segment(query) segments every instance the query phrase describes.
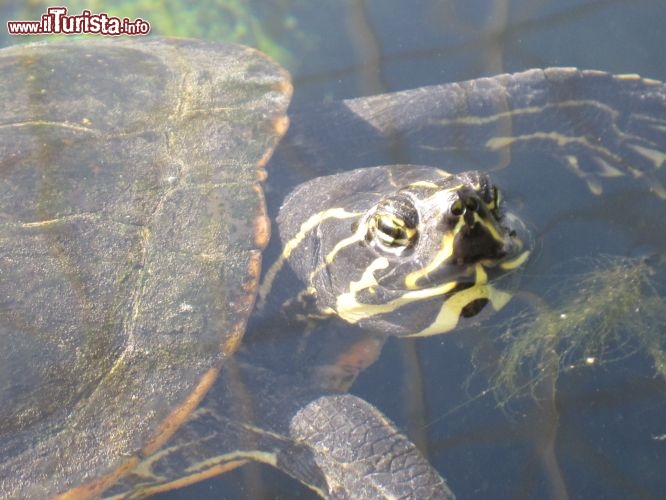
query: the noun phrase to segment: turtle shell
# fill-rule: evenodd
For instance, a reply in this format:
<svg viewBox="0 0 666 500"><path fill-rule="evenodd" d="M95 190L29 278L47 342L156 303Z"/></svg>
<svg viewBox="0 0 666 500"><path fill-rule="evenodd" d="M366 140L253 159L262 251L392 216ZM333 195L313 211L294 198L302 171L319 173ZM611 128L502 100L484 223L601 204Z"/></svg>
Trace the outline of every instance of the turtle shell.
<svg viewBox="0 0 666 500"><path fill-rule="evenodd" d="M263 167L287 127L286 110L291 93L289 74L259 52L245 47L173 39L143 40L117 40L18 46L0 51L0 328L0 497L43 497L56 494L95 495L163 443L174 432L207 391L223 362L238 346L254 301L263 249L270 235L262 191Z"/></svg>

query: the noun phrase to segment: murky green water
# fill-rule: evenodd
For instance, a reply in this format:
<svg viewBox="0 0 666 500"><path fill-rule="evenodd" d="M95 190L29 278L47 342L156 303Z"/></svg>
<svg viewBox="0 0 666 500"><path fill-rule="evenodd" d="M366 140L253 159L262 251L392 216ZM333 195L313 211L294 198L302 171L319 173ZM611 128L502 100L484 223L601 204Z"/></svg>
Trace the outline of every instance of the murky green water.
<svg viewBox="0 0 666 500"><path fill-rule="evenodd" d="M352 391L377 405L418 443L460 498L660 498L666 488L666 382L655 374L653 360L636 341L630 341L627 350L619 350L611 338L602 350L610 363L601 365L579 349L563 362L558 376L535 362L519 373L518 379L535 398L495 399L488 376L506 344L483 342L507 330L490 325L472 333L466 331L421 340L389 342L380 360L360 377ZM571 66L623 73L627 72L665 81L666 9L662 0L629 1L530 0L312 2L297 0L270 2L203 2L194 7L168 1L166 8L151 2L69 2L71 13L86 9L150 21L153 34L187 36L248 43L272 54L292 72L295 86L294 109L304 109L318 102L469 79L536 67ZM607 189L603 197L593 198L579 180L536 174L533 165L556 172L561 166L527 153L514 159L526 173L518 186L512 173L497 173L514 183L506 187L507 195L526 205L538 239L537 254L524 273L524 294L493 323L504 326L515 314L538 310L528 292L562 315L564 306L600 293L591 285L579 285L578 273L608 268L599 255L636 256L666 249L665 201L649 197L640 187ZM240 498L249 491L270 498L306 498L311 493L275 472L263 467L259 471L241 471L166 495L162 498ZM38 19L46 5L28 10L9 4L0 7L1 19ZM655 276L657 309L663 308L664 272ZM543 367L541 381L530 386L528 375ZM0 41L5 46L17 40L4 34ZM271 182L280 183L280 173L271 172ZM552 185L560 191L552 202ZM616 343L627 341L622 331ZM611 308L607 301L593 306Z"/></svg>

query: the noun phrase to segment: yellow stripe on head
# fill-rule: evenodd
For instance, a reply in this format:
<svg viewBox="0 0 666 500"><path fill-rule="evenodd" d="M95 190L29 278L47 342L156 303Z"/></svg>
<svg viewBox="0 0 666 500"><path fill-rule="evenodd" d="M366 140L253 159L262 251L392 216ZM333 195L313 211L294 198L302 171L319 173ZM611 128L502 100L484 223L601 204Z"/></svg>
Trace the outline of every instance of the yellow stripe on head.
<svg viewBox="0 0 666 500"><path fill-rule="evenodd" d="M304 241L308 234L322 222L330 218L341 219L348 219L360 215L355 212L349 212L343 208L336 207L314 214L301 225L297 234L286 243L280 256L269 268L260 287L258 295L258 309L263 308L267 296L271 289L275 278L295 249Z"/></svg>
<svg viewBox="0 0 666 500"><path fill-rule="evenodd" d="M524 251L518 255L515 259L504 261L498 266L504 270L512 270L516 269L524 264L527 260L530 254L530 251Z"/></svg>
<svg viewBox="0 0 666 500"><path fill-rule="evenodd" d="M454 329L458 324L464 308L473 302L480 299L487 299L495 310L499 310L507 304L511 298L511 294L498 289L487 283L487 276L481 265L476 265L477 277L477 282L474 286L455 293L449 298L444 301L434 321L424 329L418 332L407 336L414 337L419 337L430 336L445 333ZM485 280L480 284L479 279Z"/></svg>
<svg viewBox="0 0 666 500"><path fill-rule="evenodd" d="M357 294L364 290L371 290L379 285L375 275L376 271L388 267L388 261L384 258L378 258L365 270L359 281L351 282L349 292L337 296L336 311L339 316L348 322L354 324L360 321L394 312L401 308L414 303L451 293L458 286L458 282L449 282L433 287L407 291L396 299L380 304L366 304L358 301ZM444 333L450 331L455 328L465 307L479 299L487 299L496 311L500 309L509 301L511 295L496 288L489 284L487 275L481 264L475 264L475 282L473 286L454 293L444 301L437 315L430 325L419 331L406 336L426 336Z"/></svg>
<svg viewBox="0 0 666 500"><path fill-rule="evenodd" d="M425 266L406 275L404 282L407 289L412 290L418 288L418 281L422 278L428 276L429 274L437 269L445 262L453 256L453 244L455 235L460 228L464 225L464 221L461 219L456 225L453 231L445 233L441 240L440 249L435 255L433 259Z"/></svg>

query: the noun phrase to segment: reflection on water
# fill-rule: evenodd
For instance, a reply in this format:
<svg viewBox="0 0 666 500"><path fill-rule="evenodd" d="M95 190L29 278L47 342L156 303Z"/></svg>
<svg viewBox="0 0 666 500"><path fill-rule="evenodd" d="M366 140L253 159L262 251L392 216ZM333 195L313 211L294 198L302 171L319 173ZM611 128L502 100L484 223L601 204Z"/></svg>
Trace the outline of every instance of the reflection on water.
<svg viewBox="0 0 666 500"><path fill-rule="evenodd" d="M578 179L571 181L536 172L531 158L524 158L522 186L506 185L507 196L525 204L539 233L540 252L527 273L524 294L494 323L472 332L459 332L440 338L390 342L379 362L363 374L352 391L377 405L411 435L461 498L658 498L665 489L666 448L664 361L664 269L621 259L664 251L664 201L647 194L644 187L607 189L601 197L593 198ZM240 2L170 3L166 9L154 2L68 3L71 12L86 9L150 21L154 33L241 41L268 51L287 65L295 77L295 109L315 103L546 66L577 66L665 79L663 0L647 0L635 2L567 0L386 1L294 2ZM240 472L167 495L163 498L211 496L235 499L250 492L270 498L294 498L295 484L264 468ZM0 8L4 19L37 19L49 4L35 5L31 11L8 2ZM506 384L499 404L489 389L495 385L482 370L490 361ZM538 356L528 361L500 349L521 343ZM594 333L592 344L579 345L580 332ZM530 313L532 320L513 328L519 314ZM504 398L524 390L537 398ZM281 172L271 172L270 183L281 183ZM516 341L516 327L528 335ZM3 34L2 44L18 42ZM543 201L537 208L529 205L535 198ZM546 198L554 186L558 196ZM483 342L504 335L500 342ZM563 168L553 163L551 172Z"/></svg>

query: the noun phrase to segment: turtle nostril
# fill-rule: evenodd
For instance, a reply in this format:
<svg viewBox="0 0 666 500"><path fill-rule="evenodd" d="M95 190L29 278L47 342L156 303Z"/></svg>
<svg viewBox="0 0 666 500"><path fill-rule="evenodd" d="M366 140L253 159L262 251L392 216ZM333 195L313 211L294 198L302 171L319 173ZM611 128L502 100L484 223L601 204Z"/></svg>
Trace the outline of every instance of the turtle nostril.
<svg viewBox="0 0 666 500"><path fill-rule="evenodd" d="M467 209L474 212L478 211L479 207L479 205L478 201L475 197L469 196L465 201L465 205Z"/></svg>
<svg viewBox="0 0 666 500"><path fill-rule="evenodd" d="M462 216L465 212L465 206L462 201L459 197L451 206L450 210L452 215L456 217Z"/></svg>

